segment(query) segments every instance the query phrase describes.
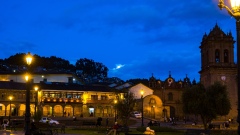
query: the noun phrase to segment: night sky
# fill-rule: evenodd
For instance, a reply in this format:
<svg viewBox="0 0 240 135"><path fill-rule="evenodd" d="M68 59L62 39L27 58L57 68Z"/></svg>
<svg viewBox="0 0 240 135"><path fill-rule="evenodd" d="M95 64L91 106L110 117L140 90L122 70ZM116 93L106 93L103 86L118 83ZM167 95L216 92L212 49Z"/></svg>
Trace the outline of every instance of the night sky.
<svg viewBox="0 0 240 135"><path fill-rule="evenodd" d="M217 5L219 0L185 0L181 1L173 0L42 0L38 1L34 0L0 0L0 59L6 58L17 53L25 53L29 52L44 57L56 56L69 61L73 64L80 58L86 58L102 63L109 68L108 77L117 77L124 80L139 78L145 78L147 79L153 75L158 79L165 80L169 75L170 70L173 78L177 81L186 77L186 73L191 80L195 79L199 82L200 76L198 72L201 70L200 57L200 51L199 47L204 33L209 34L210 30L217 24L226 33L231 31L235 39L236 36L235 19L228 14L224 8L221 12Z"/></svg>

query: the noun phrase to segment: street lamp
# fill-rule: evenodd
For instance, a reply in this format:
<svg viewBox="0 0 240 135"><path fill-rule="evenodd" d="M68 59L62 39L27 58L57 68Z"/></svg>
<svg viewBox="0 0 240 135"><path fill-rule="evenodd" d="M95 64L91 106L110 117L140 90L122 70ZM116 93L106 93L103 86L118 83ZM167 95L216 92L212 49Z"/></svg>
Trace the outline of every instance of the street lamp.
<svg viewBox="0 0 240 135"><path fill-rule="evenodd" d="M143 97L144 91L142 89L140 93L141 93L142 106L142 128L144 126L143 119L144 110L143 107Z"/></svg>
<svg viewBox="0 0 240 135"><path fill-rule="evenodd" d="M35 116L36 114L36 110L38 99L38 86L36 86L34 87L35 93Z"/></svg>
<svg viewBox="0 0 240 135"><path fill-rule="evenodd" d="M30 85L29 76L27 76L25 77L26 81L26 106L25 121L25 135L29 135L31 134L30 131L30 116L31 118L30 114L31 116L30 111ZM32 57L30 53L28 53L26 57L26 60L28 67L27 69L29 73L29 67L32 61Z"/></svg>
<svg viewBox="0 0 240 135"><path fill-rule="evenodd" d="M224 0L219 0L219 4L218 5L221 10L224 8L227 10L230 15L236 19L236 24L237 40L237 82L238 98L238 111L237 122L240 124L240 0L230 0L231 6L231 8L230 8L224 4ZM240 134L240 126L239 124L238 127L238 134Z"/></svg>
<svg viewBox="0 0 240 135"><path fill-rule="evenodd" d="M117 107L116 109L117 100L115 98L114 102L115 106L115 123L116 121L116 111Z"/></svg>
<svg viewBox="0 0 240 135"><path fill-rule="evenodd" d="M10 123L11 115L11 102L13 98L12 96L9 96L10 103L9 116L9 121Z"/></svg>

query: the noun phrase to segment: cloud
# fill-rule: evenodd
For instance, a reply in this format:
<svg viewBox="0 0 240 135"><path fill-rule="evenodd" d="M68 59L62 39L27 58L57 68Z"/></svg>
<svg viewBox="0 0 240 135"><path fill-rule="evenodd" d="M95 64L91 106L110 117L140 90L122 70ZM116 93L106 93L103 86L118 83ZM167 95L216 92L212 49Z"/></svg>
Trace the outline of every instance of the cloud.
<svg viewBox="0 0 240 135"><path fill-rule="evenodd" d="M126 65L120 64L116 64L116 67L111 70L117 70L122 68Z"/></svg>

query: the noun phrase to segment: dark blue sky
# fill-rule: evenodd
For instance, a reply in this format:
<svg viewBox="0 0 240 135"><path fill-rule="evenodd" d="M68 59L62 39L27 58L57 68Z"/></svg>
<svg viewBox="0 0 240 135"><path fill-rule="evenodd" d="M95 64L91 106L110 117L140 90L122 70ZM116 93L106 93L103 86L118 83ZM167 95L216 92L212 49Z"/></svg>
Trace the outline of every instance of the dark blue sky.
<svg viewBox="0 0 240 135"><path fill-rule="evenodd" d="M158 79L165 80L168 76L170 71L173 78L177 80L183 79L187 75L192 80L195 78L199 82L200 60L200 51L199 47L204 33L208 34L213 27L217 24L221 27L224 32L232 32L234 39L236 34L235 19L229 16L225 9L222 12L217 5L219 0L186 0L182 1L172 0L78 0L43 0L39 1L19 0L2 0L0 3L0 58L3 59L18 53L30 52L44 57L55 56L68 60L73 64L80 58L86 58L102 63L109 68L109 77L118 77L124 80L135 78L149 78L153 74Z"/></svg>

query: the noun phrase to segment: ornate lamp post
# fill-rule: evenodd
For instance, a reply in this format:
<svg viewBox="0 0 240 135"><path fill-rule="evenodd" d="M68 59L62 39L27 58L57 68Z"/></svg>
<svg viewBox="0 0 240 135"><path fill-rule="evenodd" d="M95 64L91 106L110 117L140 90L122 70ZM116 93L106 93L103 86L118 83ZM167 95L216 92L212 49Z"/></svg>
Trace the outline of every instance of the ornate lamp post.
<svg viewBox="0 0 240 135"><path fill-rule="evenodd" d="M240 0L230 0L231 6L231 8L230 8L224 4L224 0L219 0L219 4L218 5L221 10L224 8L227 10L230 15L236 19L236 24L237 40L237 81L238 97L238 114L237 121L240 125ZM240 127L238 124L238 134L240 135Z"/></svg>
<svg viewBox="0 0 240 135"><path fill-rule="evenodd" d="M116 111L117 107L116 109L117 100L115 98L114 102L115 106L115 123L116 121Z"/></svg>
<svg viewBox="0 0 240 135"><path fill-rule="evenodd" d="M143 117L144 115L144 110L143 101L143 97L144 91L142 89L140 93L141 93L141 94L142 108L142 118L141 116L142 120L142 124L141 124L143 128L144 124L144 121L143 123L144 119Z"/></svg>
<svg viewBox="0 0 240 135"><path fill-rule="evenodd" d="M12 96L9 96L10 103L9 116L9 123L11 119L11 102L13 98Z"/></svg>
<svg viewBox="0 0 240 135"><path fill-rule="evenodd" d="M26 81L26 106L25 121L25 135L29 135L31 134L30 131L30 116L31 118L30 114L31 116L30 111L30 84L29 77L27 76L25 77ZM32 57L30 53L28 53L26 57L26 61L28 66L28 73L29 71L29 67L32 61Z"/></svg>
<svg viewBox="0 0 240 135"><path fill-rule="evenodd" d="M36 107L37 109L38 96L38 88L39 90L38 86L36 86L34 87L35 93L35 111L34 109L35 113L36 116L36 109L37 111Z"/></svg>

